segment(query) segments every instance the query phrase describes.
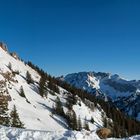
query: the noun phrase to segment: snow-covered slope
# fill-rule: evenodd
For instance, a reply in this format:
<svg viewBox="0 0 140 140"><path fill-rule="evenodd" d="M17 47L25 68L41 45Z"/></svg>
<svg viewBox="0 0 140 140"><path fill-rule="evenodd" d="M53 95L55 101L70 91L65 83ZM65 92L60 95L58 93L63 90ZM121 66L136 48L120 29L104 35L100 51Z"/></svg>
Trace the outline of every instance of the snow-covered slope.
<svg viewBox="0 0 140 140"><path fill-rule="evenodd" d="M14 105L15 105L21 121L26 129L38 130L40 131L34 131L2 127L0 128L1 138L4 134L7 138L20 139L26 139L27 137L32 139L35 138L38 140L54 139L61 139L61 137L65 139L66 137L69 139L75 139L76 136L79 140L86 139L92 139L92 137L99 139L95 132L98 129L103 126L102 114L105 114L99 106L93 110L86 106L80 98L79 98L77 103L72 107L75 112L78 119L79 115L81 120L82 125L84 125L85 117L91 131L86 137L85 132L76 132L70 131L66 120L62 117L56 114L52 115L52 112L54 108L56 98L59 97L62 103L65 114L68 110L67 106L66 108L67 95L71 93L60 87L59 88L60 93L51 93L49 88L47 92L47 97L43 97L39 95L38 86L40 79L40 75L36 71L20 60L13 57L6 51L0 47L0 82L3 82L5 84L4 87L0 87L1 94L2 93L7 90L7 93L10 98L8 103L9 115ZM34 82L33 84L28 84L26 79L26 75L27 71L30 73L32 78ZM23 87L25 95L27 100L19 95L21 86ZM91 117L94 119L95 123L90 123ZM17 74L13 74L14 71ZM97 79L91 79L96 80ZM93 135L90 134L93 133Z"/></svg>
<svg viewBox="0 0 140 140"><path fill-rule="evenodd" d="M12 99L9 103L9 112L11 109L12 111L13 105L15 105L17 109L21 120L24 124L26 128L31 129L50 130L64 130L65 128L60 125L54 119L50 117L48 117L50 114L50 110L48 109L44 109L45 107L52 108L52 102L49 101L52 100L56 97L54 97L50 95L48 99L47 100L43 98L38 94L38 90L36 85L29 85L26 80L25 77L26 77L26 73L28 70L30 74L31 72L32 77L35 82L39 82L40 77L38 73L32 69L27 65L26 65L22 62L12 57L6 52L0 48L0 65L1 75L3 75L3 73L11 72L11 71L8 67L10 61L12 68L12 70L16 71L18 70L20 74L19 75L15 75L14 80L19 82L6 82L8 91ZM26 102L25 98L22 98L19 94L20 88L22 85L25 93L25 95L30 103ZM51 122L52 125L48 124L48 122Z"/></svg>
<svg viewBox="0 0 140 140"><path fill-rule="evenodd" d="M114 102L117 107L118 107L126 113L133 117L138 118L136 119L140 120L140 108L139 110L140 102L140 81L132 80L134 81L128 81L122 78L118 75L117 74L113 75L112 75L108 73L104 73L98 72L99 73L93 72L81 72L79 73L69 74L62 78L61 79L66 81L70 84L78 88L84 89L85 90L91 93L96 93L96 95L105 99L106 101L110 100Z"/></svg>

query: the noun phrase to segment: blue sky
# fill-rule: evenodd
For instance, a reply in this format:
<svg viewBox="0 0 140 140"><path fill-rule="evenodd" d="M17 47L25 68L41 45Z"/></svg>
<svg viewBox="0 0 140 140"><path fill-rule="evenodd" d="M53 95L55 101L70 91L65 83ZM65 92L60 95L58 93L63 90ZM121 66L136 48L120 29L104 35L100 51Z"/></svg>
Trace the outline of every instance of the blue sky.
<svg viewBox="0 0 140 140"><path fill-rule="evenodd" d="M139 0L58 0L0 0L0 40L1 40L7 43L8 47L11 51L16 51L25 60L29 60L38 65L49 73L56 76L73 72L84 71L104 71L113 73L117 73L126 78L131 79L140 79L140 8L140 4Z"/></svg>

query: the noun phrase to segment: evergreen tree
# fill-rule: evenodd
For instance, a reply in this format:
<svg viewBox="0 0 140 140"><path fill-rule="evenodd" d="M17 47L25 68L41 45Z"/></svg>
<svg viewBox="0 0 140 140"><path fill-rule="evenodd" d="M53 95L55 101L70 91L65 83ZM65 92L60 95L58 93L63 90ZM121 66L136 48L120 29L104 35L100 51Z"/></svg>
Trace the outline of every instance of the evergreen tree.
<svg viewBox="0 0 140 140"><path fill-rule="evenodd" d="M27 83L29 84L33 83L33 80L30 73L28 72L30 71L27 71L26 76Z"/></svg>
<svg viewBox="0 0 140 140"><path fill-rule="evenodd" d="M20 93L19 93L21 97L26 98L22 85L20 88Z"/></svg>
<svg viewBox="0 0 140 140"><path fill-rule="evenodd" d="M41 76L39 84L39 94L43 97L45 94L46 96L46 86L45 88L46 84L46 76Z"/></svg>
<svg viewBox="0 0 140 140"><path fill-rule="evenodd" d="M11 125L12 127L23 128L24 126L24 124L20 121L19 116L16 109L16 107L14 104L13 110L12 110L10 115L11 119Z"/></svg>
<svg viewBox="0 0 140 140"><path fill-rule="evenodd" d="M68 110L66 114L66 118L69 126L72 130L77 130L78 128L77 117L75 112L72 108L72 110Z"/></svg>
<svg viewBox="0 0 140 140"><path fill-rule="evenodd" d="M106 117L103 117L103 123L105 124L103 124L106 129L108 126L108 122Z"/></svg>
<svg viewBox="0 0 140 140"><path fill-rule="evenodd" d="M93 125L95 121L94 120L92 116L90 121Z"/></svg>
<svg viewBox="0 0 140 140"><path fill-rule="evenodd" d="M68 93L67 96L67 100L66 107L67 105L68 109L72 109L72 106L76 104L77 103L77 99L76 99L75 95L74 95L70 93Z"/></svg>
<svg viewBox="0 0 140 140"><path fill-rule="evenodd" d="M78 118L77 126L77 130L80 131L82 130L82 125L80 115Z"/></svg>
<svg viewBox="0 0 140 140"><path fill-rule="evenodd" d="M55 106L55 112L59 115L64 116L65 114L63 110L62 104L59 97L57 97L55 101L56 105Z"/></svg>
<svg viewBox="0 0 140 140"><path fill-rule="evenodd" d="M12 65L9 61L8 67L11 71L12 69Z"/></svg>
<svg viewBox="0 0 140 140"><path fill-rule="evenodd" d="M85 116L84 128L85 130L89 131L90 130L89 127L86 117Z"/></svg>
<svg viewBox="0 0 140 140"><path fill-rule="evenodd" d="M72 126L72 129L75 130L77 130L77 125L78 127L77 121L77 117L75 112L73 111Z"/></svg>
<svg viewBox="0 0 140 140"><path fill-rule="evenodd" d="M49 79L48 86L49 89L59 94L60 92L58 87L52 79Z"/></svg>
<svg viewBox="0 0 140 140"><path fill-rule="evenodd" d="M5 96L4 95L0 95L0 124L2 125L9 126L9 117L7 113L8 109L8 102Z"/></svg>

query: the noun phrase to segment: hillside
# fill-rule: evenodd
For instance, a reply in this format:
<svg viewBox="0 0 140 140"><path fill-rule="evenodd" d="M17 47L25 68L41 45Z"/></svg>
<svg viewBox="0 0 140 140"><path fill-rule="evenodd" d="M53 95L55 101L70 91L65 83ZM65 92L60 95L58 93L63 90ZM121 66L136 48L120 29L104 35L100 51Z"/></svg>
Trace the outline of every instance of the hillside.
<svg viewBox="0 0 140 140"><path fill-rule="evenodd" d="M39 93L39 86L40 78L41 78L40 74L22 61L18 58L13 56L6 50L0 47L0 78L1 86L0 88L1 98L4 99L6 98L8 102L8 107L7 114L10 118L10 114L13 109L14 105L15 106L21 122L24 124L24 128L29 129L35 130L52 131L54 132L57 131L56 133L60 131L65 132L72 128L70 128L66 119L66 118L56 113L55 113L54 109L57 103L57 99L60 99L60 104L61 102L65 115L69 110L67 106L68 100L66 99L71 97L71 93L65 89L59 86L57 86L58 90L58 93L49 88L49 81L46 80L45 85L45 95L42 97ZM103 127L103 123L102 114L105 114L101 108L99 107L92 110L87 106L85 104L81 99L77 97L77 101L73 104L72 111L76 113L76 117L77 121L79 119L81 123L81 124L83 128L86 121L88 125L90 130L96 132L96 130L102 127ZM28 83L27 77L27 73L31 74L32 82ZM21 96L21 86L24 93L24 96ZM92 117L95 123L90 122L90 121ZM12 125L10 124L5 124L8 125Z"/></svg>

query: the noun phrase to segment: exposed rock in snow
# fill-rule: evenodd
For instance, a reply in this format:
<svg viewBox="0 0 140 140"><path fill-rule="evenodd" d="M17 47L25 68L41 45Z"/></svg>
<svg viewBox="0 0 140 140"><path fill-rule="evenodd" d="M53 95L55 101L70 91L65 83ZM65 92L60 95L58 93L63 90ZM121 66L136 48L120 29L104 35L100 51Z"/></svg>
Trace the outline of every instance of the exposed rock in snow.
<svg viewBox="0 0 140 140"><path fill-rule="evenodd" d="M6 44L2 42L0 42L0 49L1 47L4 51L8 51Z"/></svg>
<svg viewBox="0 0 140 140"><path fill-rule="evenodd" d="M10 53L12 54L10 55L16 59L19 59L19 57L16 52L12 52L14 53Z"/></svg>

